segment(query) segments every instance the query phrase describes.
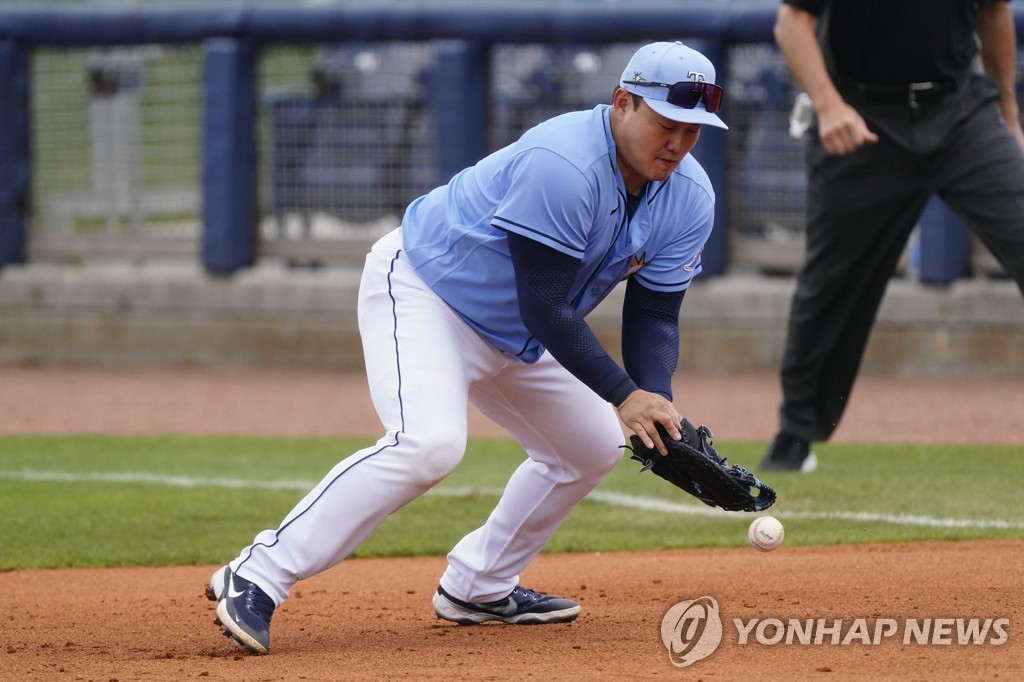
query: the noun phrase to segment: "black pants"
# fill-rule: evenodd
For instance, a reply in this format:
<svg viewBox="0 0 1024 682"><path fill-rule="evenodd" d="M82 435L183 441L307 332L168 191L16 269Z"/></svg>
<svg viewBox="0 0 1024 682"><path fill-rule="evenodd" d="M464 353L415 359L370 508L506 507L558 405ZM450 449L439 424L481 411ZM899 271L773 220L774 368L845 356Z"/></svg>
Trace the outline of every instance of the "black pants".
<svg viewBox="0 0 1024 682"><path fill-rule="evenodd" d="M979 109L953 129L947 142L928 155L915 154L885 139L844 156L827 156L814 135L808 153L809 192L806 259L797 275L782 366L783 399L780 409L780 429L811 441L827 440L836 428L846 406L881 300L902 252L927 200L936 192L980 237L1024 293L1024 153L1012 138L995 104Z"/></svg>

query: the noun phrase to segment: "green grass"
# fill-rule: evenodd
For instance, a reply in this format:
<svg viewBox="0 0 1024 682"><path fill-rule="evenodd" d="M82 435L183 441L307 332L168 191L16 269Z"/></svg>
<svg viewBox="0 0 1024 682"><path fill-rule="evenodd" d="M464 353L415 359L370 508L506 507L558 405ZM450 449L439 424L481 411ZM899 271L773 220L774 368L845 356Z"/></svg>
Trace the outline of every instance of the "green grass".
<svg viewBox="0 0 1024 682"><path fill-rule="evenodd" d="M370 442L366 439L225 437L0 436L0 570L31 567L211 564L229 559L261 530L276 527L286 513L339 459ZM771 510L787 527L786 545L1024 537L1024 507L1013 503L1024 475L1024 448L903 445L822 445L817 448L823 466L813 475L773 474L764 478L779 491L779 502ZM599 488L597 498L584 501L556 534L545 551L611 551L650 548L743 546L751 514L703 514L708 508L649 473L638 474L638 464L625 459ZM441 493L423 496L388 519L357 551L356 556L442 555L464 534L482 523L496 502L496 495L523 456L514 442L503 440L473 440L459 469L441 484ZM753 468L763 449L764 443L717 443L732 462ZM606 501L612 493L627 495L629 500L659 500L676 506L676 511L649 511ZM214 479L294 483L284 489L225 487ZM892 522L902 515L932 519L955 519L976 524ZM888 519L836 517L853 513L880 515ZM192 485L169 485L169 476L188 480ZM158 477L157 482L145 482L144 476Z"/></svg>

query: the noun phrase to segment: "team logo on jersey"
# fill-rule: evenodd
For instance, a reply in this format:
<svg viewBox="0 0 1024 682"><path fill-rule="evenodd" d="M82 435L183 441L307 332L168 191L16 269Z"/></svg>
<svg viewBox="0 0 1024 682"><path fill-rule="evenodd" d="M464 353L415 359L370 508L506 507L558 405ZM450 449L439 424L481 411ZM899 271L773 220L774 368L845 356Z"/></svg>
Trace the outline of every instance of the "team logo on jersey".
<svg viewBox="0 0 1024 682"><path fill-rule="evenodd" d="M631 276L640 269L646 265L646 251L644 253L638 256L634 254L629 268L623 279L625 279Z"/></svg>
<svg viewBox="0 0 1024 682"><path fill-rule="evenodd" d="M682 268L687 272L692 272L696 268L702 254L702 250L697 252Z"/></svg>

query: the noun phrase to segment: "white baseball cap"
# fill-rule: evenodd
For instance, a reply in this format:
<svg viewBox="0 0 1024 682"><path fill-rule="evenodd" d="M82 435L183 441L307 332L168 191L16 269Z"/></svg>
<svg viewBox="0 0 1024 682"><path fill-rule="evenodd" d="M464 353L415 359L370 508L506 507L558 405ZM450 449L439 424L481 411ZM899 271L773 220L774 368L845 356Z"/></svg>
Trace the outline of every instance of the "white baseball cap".
<svg viewBox="0 0 1024 682"><path fill-rule="evenodd" d="M643 97L650 108L660 115L678 122L708 125L724 129L729 129L715 113L721 105L723 94L721 86L717 85L715 67L704 55L678 41L651 43L639 49L630 60L622 74L619 85L627 91Z"/></svg>

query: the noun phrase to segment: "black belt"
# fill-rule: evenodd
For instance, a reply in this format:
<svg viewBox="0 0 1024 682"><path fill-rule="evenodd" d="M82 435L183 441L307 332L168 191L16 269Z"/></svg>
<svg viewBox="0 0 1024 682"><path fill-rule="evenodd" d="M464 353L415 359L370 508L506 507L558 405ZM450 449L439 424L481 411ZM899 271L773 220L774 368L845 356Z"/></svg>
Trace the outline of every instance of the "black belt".
<svg viewBox="0 0 1024 682"><path fill-rule="evenodd" d="M861 102L869 104L880 104L903 105L914 108L936 102L957 89L957 82L943 81L911 83L903 85L886 85L866 83L851 81L841 81L840 88L844 93Z"/></svg>

